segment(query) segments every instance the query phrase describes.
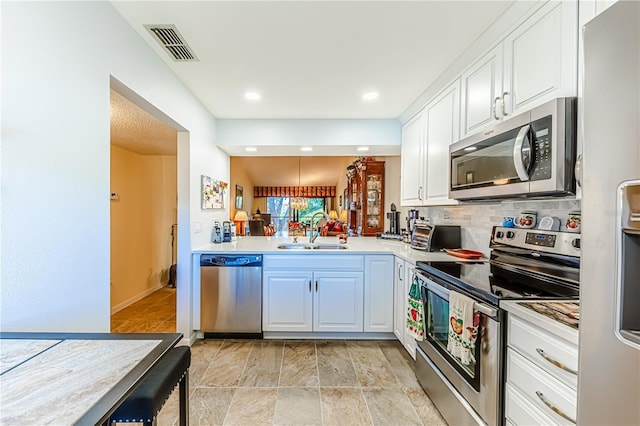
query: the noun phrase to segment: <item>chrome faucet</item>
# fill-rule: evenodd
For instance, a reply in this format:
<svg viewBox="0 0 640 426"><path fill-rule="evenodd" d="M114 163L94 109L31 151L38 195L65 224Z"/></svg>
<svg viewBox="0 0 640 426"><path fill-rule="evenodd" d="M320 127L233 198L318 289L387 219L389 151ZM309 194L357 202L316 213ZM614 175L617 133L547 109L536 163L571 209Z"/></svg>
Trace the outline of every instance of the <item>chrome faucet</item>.
<svg viewBox="0 0 640 426"><path fill-rule="evenodd" d="M323 215L326 220L331 220L331 219L328 214L322 211L318 212L316 212L311 218L310 224L311 226L311 233L309 241L311 243L313 243L318 236L320 231L316 231L316 233L314 236L314 229L315 229L313 225L314 220L317 215Z"/></svg>

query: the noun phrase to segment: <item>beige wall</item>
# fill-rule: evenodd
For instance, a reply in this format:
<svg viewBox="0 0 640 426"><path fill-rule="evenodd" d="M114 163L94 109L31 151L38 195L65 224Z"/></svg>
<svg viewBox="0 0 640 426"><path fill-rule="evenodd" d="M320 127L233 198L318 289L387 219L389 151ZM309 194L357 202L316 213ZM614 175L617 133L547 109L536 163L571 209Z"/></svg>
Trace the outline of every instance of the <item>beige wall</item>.
<svg viewBox="0 0 640 426"><path fill-rule="evenodd" d="M111 191L119 194L119 200L112 200L110 205L111 241L111 310L117 311L167 283L169 269L171 265L171 227L176 221L177 189L177 175L176 156L140 155L115 146L111 144Z"/></svg>
<svg viewBox="0 0 640 426"><path fill-rule="evenodd" d="M235 207L236 185L239 185L243 187L243 205L242 210L246 211L250 218L252 212L255 212L256 207L253 202L261 200L259 199L253 200L253 187L254 185L244 168L238 166L238 157L230 157L230 189L231 187L230 196L230 220L233 220L237 211ZM263 211L261 206L261 211Z"/></svg>

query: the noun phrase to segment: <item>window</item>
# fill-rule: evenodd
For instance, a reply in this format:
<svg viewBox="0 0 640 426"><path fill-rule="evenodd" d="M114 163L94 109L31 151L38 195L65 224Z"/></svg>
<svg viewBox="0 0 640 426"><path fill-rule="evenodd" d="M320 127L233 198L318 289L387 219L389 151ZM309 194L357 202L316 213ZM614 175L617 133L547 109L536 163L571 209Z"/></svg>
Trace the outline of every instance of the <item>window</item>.
<svg viewBox="0 0 640 426"><path fill-rule="evenodd" d="M300 210L296 212L290 209L290 197L267 197L267 213L270 213L277 232L281 235L287 235L282 232L284 231L288 231L288 225L290 220L309 223L313 215L314 214L320 211L325 211L325 198L309 198L308 208L304 210Z"/></svg>

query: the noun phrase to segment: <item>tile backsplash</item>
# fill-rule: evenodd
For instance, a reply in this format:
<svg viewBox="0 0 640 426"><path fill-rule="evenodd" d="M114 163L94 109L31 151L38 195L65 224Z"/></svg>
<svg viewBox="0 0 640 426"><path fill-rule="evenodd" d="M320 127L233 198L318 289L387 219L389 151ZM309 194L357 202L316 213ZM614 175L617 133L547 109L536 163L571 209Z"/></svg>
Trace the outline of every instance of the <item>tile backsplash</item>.
<svg viewBox="0 0 640 426"><path fill-rule="evenodd" d="M487 203L467 203L451 206L425 207L419 208L420 215L430 219L432 224L451 225L461 225L461 240L462 248L480 251L487 255L490 251L489 246L491 230L494 225L501 225L505 216L517 217L522 211L528 210L537 212L538 221L545 216L552 216L560 219L561 231L566 231L565 224L570 211L580 210L580 201L573 199L559 199L553 200L507 201Z"/></svg>

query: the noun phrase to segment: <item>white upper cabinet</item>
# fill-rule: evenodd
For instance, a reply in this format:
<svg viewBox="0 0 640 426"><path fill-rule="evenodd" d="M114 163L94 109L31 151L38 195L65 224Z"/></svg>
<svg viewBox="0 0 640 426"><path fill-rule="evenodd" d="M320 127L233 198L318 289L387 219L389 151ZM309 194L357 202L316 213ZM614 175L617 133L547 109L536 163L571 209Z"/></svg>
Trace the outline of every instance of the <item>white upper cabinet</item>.
<svg viewBox="0 0 640 426"><path fill-rule="evenodd" d="M401 185L403 206L418 206L451 204L456 202L448 198L449 182L449 145L457 140L459 135L460 111L460 80L456 80L439 94L421 111L403 126L402 165Z"/></svg>
<svg viewBox="0 0 640 426"><path fill-rule="evenodd" d="M577 1L550 1L535 12L498 44L473 64L462 74L461 101L461 137L465 137L497 122L531 109L553 98L577 95L578 15Z"/></svg>
<svg viewBox="0 0 640 426"><path fill-rule="evenodd" d="M578 17L577 2L567 1L563 2L551 2L539 10L504 40L504 82L505 92L500 102L505 104L505 109L499 111L505 117L519 114L553 98L577 95L577 40L578 32L577 21Z"/></svg>
<svg viewBox="0 0 640 426"><path fill-rule="evenodd" d="M406 206L417 206L422 205L422 200L424 196L426 165L424 159L425 115L423 110L417 114L403 126L402 133L401 166L401 205Z"/></svg>
<svg viewBox="0 0 640 426"><path fill-rule="evenodd" d="M502 87L502 72L503 66L502 45L498 45L468 68L461 76L462 89L462 96L461 127L463 135L470 134L500 119L499 112L495 110L498 103L503 94Z"/></svg>
<svg viewBox="0 0 640 426"><path fill-rule="evenodd" d="M426 140L427 149L426 154L427 169L426 180L426 197L422 205L455 203L449 199L450 174L449 147L452 143L458 140L459 134L460 88L460 80L456 81L435 98L426 108L427 121Z"/></svg>

